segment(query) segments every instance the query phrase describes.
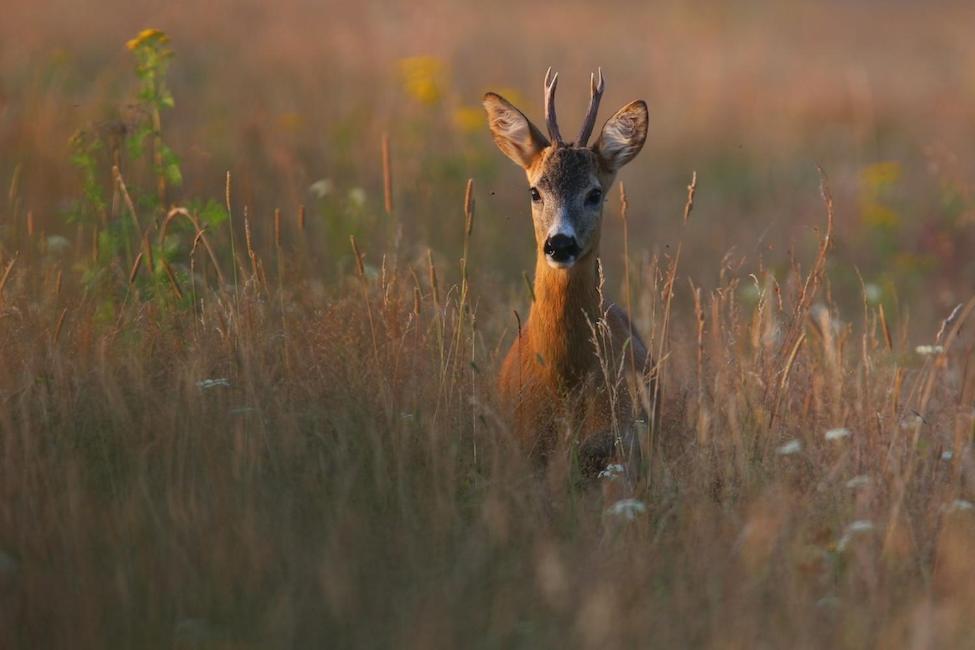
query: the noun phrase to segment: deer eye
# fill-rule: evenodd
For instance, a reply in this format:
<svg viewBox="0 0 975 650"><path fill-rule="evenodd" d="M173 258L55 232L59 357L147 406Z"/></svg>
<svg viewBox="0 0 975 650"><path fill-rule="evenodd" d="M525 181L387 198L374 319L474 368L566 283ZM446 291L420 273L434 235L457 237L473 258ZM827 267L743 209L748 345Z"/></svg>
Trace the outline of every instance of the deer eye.
<svg viewBox="0 0 975 650"><path fill-rule="evenodd" d="M541 201L541 196L539 192L536 187L531 187L530 192L532 201L537 203Z"/></svg>
<svg viewBox="0 0 975 650"><path fill-rule="evenodd" d="M590 191L586 197L585 203L590 206L595 206L599 204L602 199L602 193L601 189L597 188Z"/></svg>

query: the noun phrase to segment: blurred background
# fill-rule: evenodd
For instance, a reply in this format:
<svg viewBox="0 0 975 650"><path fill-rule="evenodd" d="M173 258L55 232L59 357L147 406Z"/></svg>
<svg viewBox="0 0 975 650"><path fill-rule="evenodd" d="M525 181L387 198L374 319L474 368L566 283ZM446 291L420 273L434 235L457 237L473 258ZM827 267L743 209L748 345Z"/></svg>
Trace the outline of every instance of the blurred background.
<svg viewBox="0 0 975 650"><path fill-rule="evenodd" d="M486 89L502 93L540 123L543 74L549 64L560 72L559 113L565 130L574 131L586 107L589 72L601 65L608 84L599 123L631 99L646 98L651 108L651 132L644 152L620 174L629 194L633 257L666 254L683 241L683 271L699 285L713 288L727 265L787 271L793 257L808 267L825 217L816 164L826 171L836 203L836 234L830 269L833 297L854 310L864 295L917 324L916 336L971 293L975 279L975 154L975 5L969 2L562 2L558 3L409 1L312 2L303 0L180 2L48 0L42 3L6 0L0 25L0 184L17 186L17 215L32 210L36 228L49 236L74 233L63 213L81 190L82 177L70 162L69 138L79 130L127 123L137 86L126 41L148 26L168 33L174 53L168 77L176 105L162 115L167 141L181 161L183 185L170 191L168 202L223 198L226 170L233 173L235 200L248 206L258 241L270 238L275 207L291 220L305 204L309 226L307 238L323 281L351 269L348 234L357 234L372 265L391 244L395 230L384 213L380 145L384 132L390 136L396 219L402 224L407 263L430 249L454 268L462 250L464 181L475 178L477 210L472 259L482 286L523 293L521 273L534 265L524 175L493 147L479 101ZM615 192L607 207L603 255L618 283L622 232ZM681 216L692 170L699 175L694 215L684 228Z"/></svg>

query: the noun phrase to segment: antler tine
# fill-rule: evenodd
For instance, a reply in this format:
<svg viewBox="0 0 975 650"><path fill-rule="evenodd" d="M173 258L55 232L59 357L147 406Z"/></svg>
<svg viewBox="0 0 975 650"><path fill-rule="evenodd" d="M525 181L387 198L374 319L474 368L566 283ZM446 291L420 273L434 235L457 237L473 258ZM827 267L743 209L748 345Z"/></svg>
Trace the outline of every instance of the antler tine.
<svg viewBox="0 0 975 650"><path fill-rule="evenodd" d="M558 73L552 74L552 70L550 66L546 72L545 81L545 118L548 132L553 144L563 144L563 142L557 122L555 106L555 95L558 78Z"/></svg>
<svg viewBox="0 0 975 650"><path fill-rule="evenodd" d="M585 147L590 137L595 124L600 102L605 86L601 68L598 68L598 83L596 73L591 74L591 97L588 109L576 146Z"/></svg>

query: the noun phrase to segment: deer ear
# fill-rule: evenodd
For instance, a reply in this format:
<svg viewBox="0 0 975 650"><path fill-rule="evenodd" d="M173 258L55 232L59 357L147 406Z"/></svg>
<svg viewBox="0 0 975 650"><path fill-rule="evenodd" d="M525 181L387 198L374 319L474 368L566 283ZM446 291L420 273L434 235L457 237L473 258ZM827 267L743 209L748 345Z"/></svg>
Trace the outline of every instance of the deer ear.
<svg viewBox="0 0 975 650"><path fill-rule="evenodd" d="M542 150L549 146L549 142L535 126L516 108L501 96L494 93L487 93L482 100L487 113L489 126L496 144L502 152L523 168L528 169Z"/></svg>
<svg viewBox="0 0 975 650"><path fill-rule="evenodd" d="M621 109L606 122L597 141L592 147L600 159L604 167L612 173L616 172L635 157L641 150L647 137L649 117L646 102L639 100L630 103Z"/></svg>

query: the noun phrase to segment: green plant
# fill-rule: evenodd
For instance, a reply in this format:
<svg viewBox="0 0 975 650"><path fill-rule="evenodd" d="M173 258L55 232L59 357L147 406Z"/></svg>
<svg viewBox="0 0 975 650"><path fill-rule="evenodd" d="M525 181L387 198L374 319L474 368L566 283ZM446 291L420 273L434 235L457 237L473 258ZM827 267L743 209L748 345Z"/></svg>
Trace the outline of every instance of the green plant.
<svg viewBox="0 0 975 650"><path fill-rule="evenodd" d="M162 208L166 204L167 186L178 186L182 184L182 174L179 160L174 151L163 141L161 111L175 107L174 98L166 83L166 76L173 52L169 45L169 37L162 31L155 29L146 29L126 44L136 59L136 74L140 83L138 95L139 109L144 117L127 140L130 155L136 160L144 155L146 138L152 139L152 163L155 176L158 205Z"/></svg>

